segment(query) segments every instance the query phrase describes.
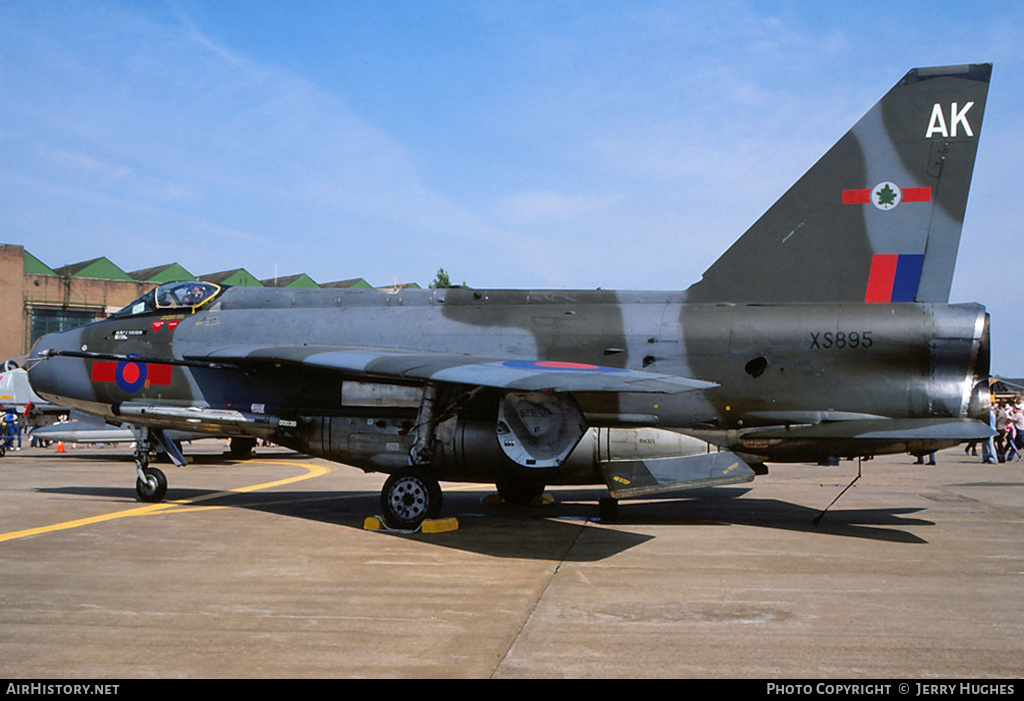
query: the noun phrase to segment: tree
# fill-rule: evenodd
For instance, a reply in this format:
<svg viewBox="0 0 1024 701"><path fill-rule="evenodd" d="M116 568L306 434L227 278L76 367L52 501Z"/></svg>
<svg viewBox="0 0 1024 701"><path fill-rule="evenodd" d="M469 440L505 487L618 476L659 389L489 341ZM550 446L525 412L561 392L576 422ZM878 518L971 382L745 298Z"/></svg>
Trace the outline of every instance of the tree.
<svg viewBox="0 0 1024 701"><path fill-rule="evenodd" d="M439 268L437 273L432 283L428 286L435 289L448 288L452 287L450 280L449 275L443 268Z"/></svg>

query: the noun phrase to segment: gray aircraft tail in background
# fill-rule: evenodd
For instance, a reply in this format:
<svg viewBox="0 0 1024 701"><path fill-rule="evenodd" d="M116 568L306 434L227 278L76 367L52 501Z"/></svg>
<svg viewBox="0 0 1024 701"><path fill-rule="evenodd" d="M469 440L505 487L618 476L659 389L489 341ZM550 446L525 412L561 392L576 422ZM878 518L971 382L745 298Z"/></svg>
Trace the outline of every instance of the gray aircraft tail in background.
<svg viewBox="0 0 1024 701"><path fill-rule="evenodd" d="M805 462L903 452L920 454L988 436L989 319L980 304L947 304L984 111L990 64L912 70L686 292L443 289L397 291L228 288L197 281L163 284L105 320L42 338L32 351L30 378L36 393L50 401L140 428L136 488L141 500L162 500L167 488L164 473L147 465L150 444L161 444L175 461L184 462L167 433L180 430L262 439L388 476L380 497L385 522L410 529L441 512L440 480L492 483L510 501L526 501L551 484L604 484L613 498L639 497L751 480L771 462Z"/></svg>

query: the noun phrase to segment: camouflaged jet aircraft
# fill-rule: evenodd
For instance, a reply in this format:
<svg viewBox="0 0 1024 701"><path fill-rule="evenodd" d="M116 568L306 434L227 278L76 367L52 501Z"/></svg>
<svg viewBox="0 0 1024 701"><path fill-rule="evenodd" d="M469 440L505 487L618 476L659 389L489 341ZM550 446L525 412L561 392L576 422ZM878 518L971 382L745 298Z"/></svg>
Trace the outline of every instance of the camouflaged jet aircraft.
<svg viewBox="0 0 1024 701"><path fill-rule="evenodd" d="M160 443L176 461L184 461L166 432L174 429L263 438L316 456L389 475L380 494L384 518L391 527L413 529L442 510L441 480L493 483L507 500L525 501L550 485L606 485L613 500L751 480L768 464L906 452L920 454L988 436L989 317L982 305L948 303L992 64L912 69L691 287L682 292L544 291L453 289L384 291L229 288L197 281L161 285L107 319L42 338L32 352L30 376L35 392L51 401L143 429L136 456L137 492L143 501L161 500L167 488L165 475L148 465L149 443Z"/></svg>

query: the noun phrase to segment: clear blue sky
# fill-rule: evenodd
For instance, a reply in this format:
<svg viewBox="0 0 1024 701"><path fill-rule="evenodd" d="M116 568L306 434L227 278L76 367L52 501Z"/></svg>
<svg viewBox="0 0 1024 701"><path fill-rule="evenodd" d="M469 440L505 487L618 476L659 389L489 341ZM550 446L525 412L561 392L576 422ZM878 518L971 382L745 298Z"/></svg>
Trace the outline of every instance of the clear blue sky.
<svg viewBox="0 0 1024 701"><path fill-rule="evenodd" d="M1024 103L1024 7L1015 3L917 2L615 2L386 0L299 2L225 0L32 2L0 1L0 242L21 244L52 268L104 255L127 271L178 261L196 275L242 266L260 278L304 272L321 282L361 276L376 285L413 280L425 286L442 265L455 281L481 287L684 289L911 67L992 61L995 67L952 300L981 302L993 312L994 372L1024 377L1024 301L1017 285L1021 254L1021 116Z"/></svg>

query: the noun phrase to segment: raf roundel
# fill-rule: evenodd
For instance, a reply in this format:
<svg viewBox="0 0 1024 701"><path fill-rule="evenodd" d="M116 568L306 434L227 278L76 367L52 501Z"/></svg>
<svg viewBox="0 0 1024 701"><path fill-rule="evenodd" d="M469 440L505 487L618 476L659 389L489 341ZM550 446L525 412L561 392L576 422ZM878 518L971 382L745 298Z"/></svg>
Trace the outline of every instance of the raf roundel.
<svg viewBox="0 0 1024 701"><path fill-rule="evenodd" d="M137 392L145 386L147 375L147 367L145 363L130 361L121 361L117 363L115 371L115 380L120 389L128 393Z"/></svg>

